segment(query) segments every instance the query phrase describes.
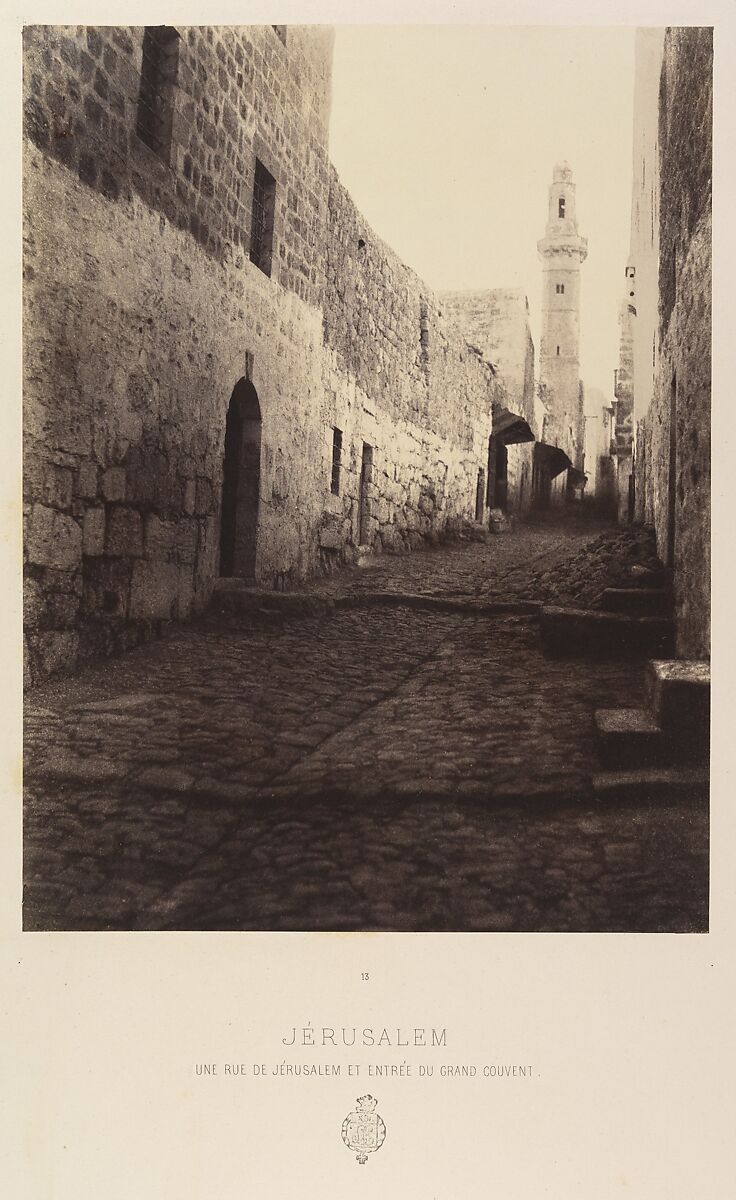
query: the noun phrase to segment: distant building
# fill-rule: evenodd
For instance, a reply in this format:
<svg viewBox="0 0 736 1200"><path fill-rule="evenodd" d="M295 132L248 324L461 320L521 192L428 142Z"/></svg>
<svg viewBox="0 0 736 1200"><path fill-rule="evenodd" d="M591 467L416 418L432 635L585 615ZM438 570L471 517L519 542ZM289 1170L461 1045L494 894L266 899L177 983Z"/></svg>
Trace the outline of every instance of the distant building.
<svg viewBox="0 0 736 1200"><path fill-rule="evenodd" d="M634 508L634 484L632 458L633 452L633 399L634 377L633 340L633 322L636 315L634 282L635 276L635 267L629 264L626 269L626 295L621 305L619 315L619 361L614 377L614 406L611 448L616 499L614 512L620 523L632 521Z"/></svg>
<svg viewBox="0 0 736 1200"><path fill-rule="evenodd" d="M603 515L615 517L617 512L616 480L612 452L612 437L614 404L600 389L590 388L586 397L585 430L585 449L584 468L587 479L585 494L587 500L594 504L597 511Z"/></svg>
<svg viewBox="0 0 736 1200"><path fill-rule="evenodd" d="M547 412L540 444L534 452L539 498L561 499L580 484L584 450L584 426L579 364L580 314L580 268L587 255L587 240L579 235L576 208L576 191L570 165L564 161L555 164L548 200L548 216L545 235L537 244L542 264L542 323L539 360L540 389Z"/></svg>

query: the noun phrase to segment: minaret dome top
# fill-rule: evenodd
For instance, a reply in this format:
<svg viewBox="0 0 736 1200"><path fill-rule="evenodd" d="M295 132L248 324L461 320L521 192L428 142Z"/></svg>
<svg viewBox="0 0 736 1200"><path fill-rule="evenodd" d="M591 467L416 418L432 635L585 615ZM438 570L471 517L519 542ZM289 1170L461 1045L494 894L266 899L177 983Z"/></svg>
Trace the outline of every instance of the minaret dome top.
<svg viewBox="0 0 736 1200"><path fill-rule="evenodd" d="M572 179L572 169L569 163L565 160L560 160L554 165L553 172L553 182L570 182Z"/></svg>

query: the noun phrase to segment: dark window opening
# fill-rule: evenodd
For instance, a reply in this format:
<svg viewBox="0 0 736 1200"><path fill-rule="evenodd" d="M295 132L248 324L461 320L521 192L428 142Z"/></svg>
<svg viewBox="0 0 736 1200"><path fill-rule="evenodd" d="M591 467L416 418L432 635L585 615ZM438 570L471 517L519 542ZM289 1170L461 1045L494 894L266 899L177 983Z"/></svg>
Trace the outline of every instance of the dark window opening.
<svg viewBox="0 0 736 1200"><path fill-rule="evenodd" d="M287 27L284 25L273 25L272 27L280 41L286 46Z"/></svg>
<svg viewBox="0 0 736 1200"><path fill-rule="evenodd" d="M358 242L358 248L361 249L365 248L366 243L364 239L359 237Z"/></svg>
<svg viewBox="0 0 736 1200"><path fill-rule="evenodd" d="M275 207L276 182L273 177L258 159L256 159L253 194L251 227L250 260L267 275L271 276Z"/></svg>
<svg viewBox="0 0 736 1200"><path fill-rule="evenodd" d="M558 201L558 215L560 219L565 217L565 197L560 197Z"/></svg>
<svg viewBox="0 0 736 1200"><path fill-rule="evenodd" d="M331 493L335 495L339 495L340 487L341 459L342 451L342 431L336 427L333 427L333 440L332 457L331 480Z"/></svg>
<svg viewBox="0 0 736 1200"><path fill-rule="evenodd" d="M174 93L177 75L179 50L179 35L175 29L163 26L145 27L143 40L140 83L137 112L136 132L139 138L164 160L168 159L171 143Z"/></svg>
<svg viewBox="0 0 736 1200"><path fill-rule="evenodd" d="M560 283L556 284L556 293L559 294L564 294L565 290L565 285Z"/></svg>
<svg viewBox="0 0 736 1200"><path fill-rule="evenodd" d="M560 354L560 346L558 345L557 344L556 351L557 356L561 355Z"/></svg>

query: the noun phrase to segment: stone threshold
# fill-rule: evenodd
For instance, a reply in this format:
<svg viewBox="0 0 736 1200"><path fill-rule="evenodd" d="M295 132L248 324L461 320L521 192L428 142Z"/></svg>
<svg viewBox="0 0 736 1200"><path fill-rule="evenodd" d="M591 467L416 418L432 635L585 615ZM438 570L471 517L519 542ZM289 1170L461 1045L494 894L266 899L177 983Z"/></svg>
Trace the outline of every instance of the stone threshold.
<svg viewBox="0 0 736 1200"><path fill-rule="evenodd" d="M527 600L487 600L423 593L363 590L335 595L325 595L318 592L281 592L249 587L230 587L216 591L204 619L221 617L240 616L267 621L278 618L326 615L339 609L354 609L376 607L405 607L419 610L444 612L472 616L517 615L538 617L543 606L541 601Z"/></svg>
<svg viewBox="0 0 736 1200"><path fill-rule="evenodd" d="M448 596L399 592L367 592L350 594L335 598L336 607L351 609L365 607L383 606L404 607L469 615L505 615L538 616L542 607L542 601L489 601L466 599Z"/></svg>

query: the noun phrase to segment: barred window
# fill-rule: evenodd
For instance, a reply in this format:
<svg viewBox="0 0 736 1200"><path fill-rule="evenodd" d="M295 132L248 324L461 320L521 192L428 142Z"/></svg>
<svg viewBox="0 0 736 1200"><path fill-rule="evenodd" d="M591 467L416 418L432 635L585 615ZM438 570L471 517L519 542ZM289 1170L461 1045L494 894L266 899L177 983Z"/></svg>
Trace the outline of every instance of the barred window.
<svg viewBox="0 0 736 1200"><path fill-rule="evenodd" d="M169 26L145 27L143 40L140 85L138 100L136 132L139 138L164 160L168 160L171 142L174 94L177 76L180 38L177 31Z"/></svg>
<svg viewBox="0 0 736 1200"><path fill-rule="evenodd" d="M341 460L342 448L342 432L338 427L333 427L333 440L332 459L331 482L331 493L338 496L340 489Z"/></svg>
<svg viewBox="0 0 736 1200"><path fill-rule="evenodd" d="M276 181L260 161L256 159L253 194L251 226L250 260L267 275L271 276L275 205Z"/></svg>
<svg viewBox="0 0 736 1200"><path fill-rule="evenodd" d="M565 197L560 197L558 201L558 215L560 219L565 218Z"/></svg>
<svg viewBox="0 0 736 1200"><path fill-rule="evenodd" d="M556 287L556 294L564 294L565 290L565 285L557 282Z"/></svg>

